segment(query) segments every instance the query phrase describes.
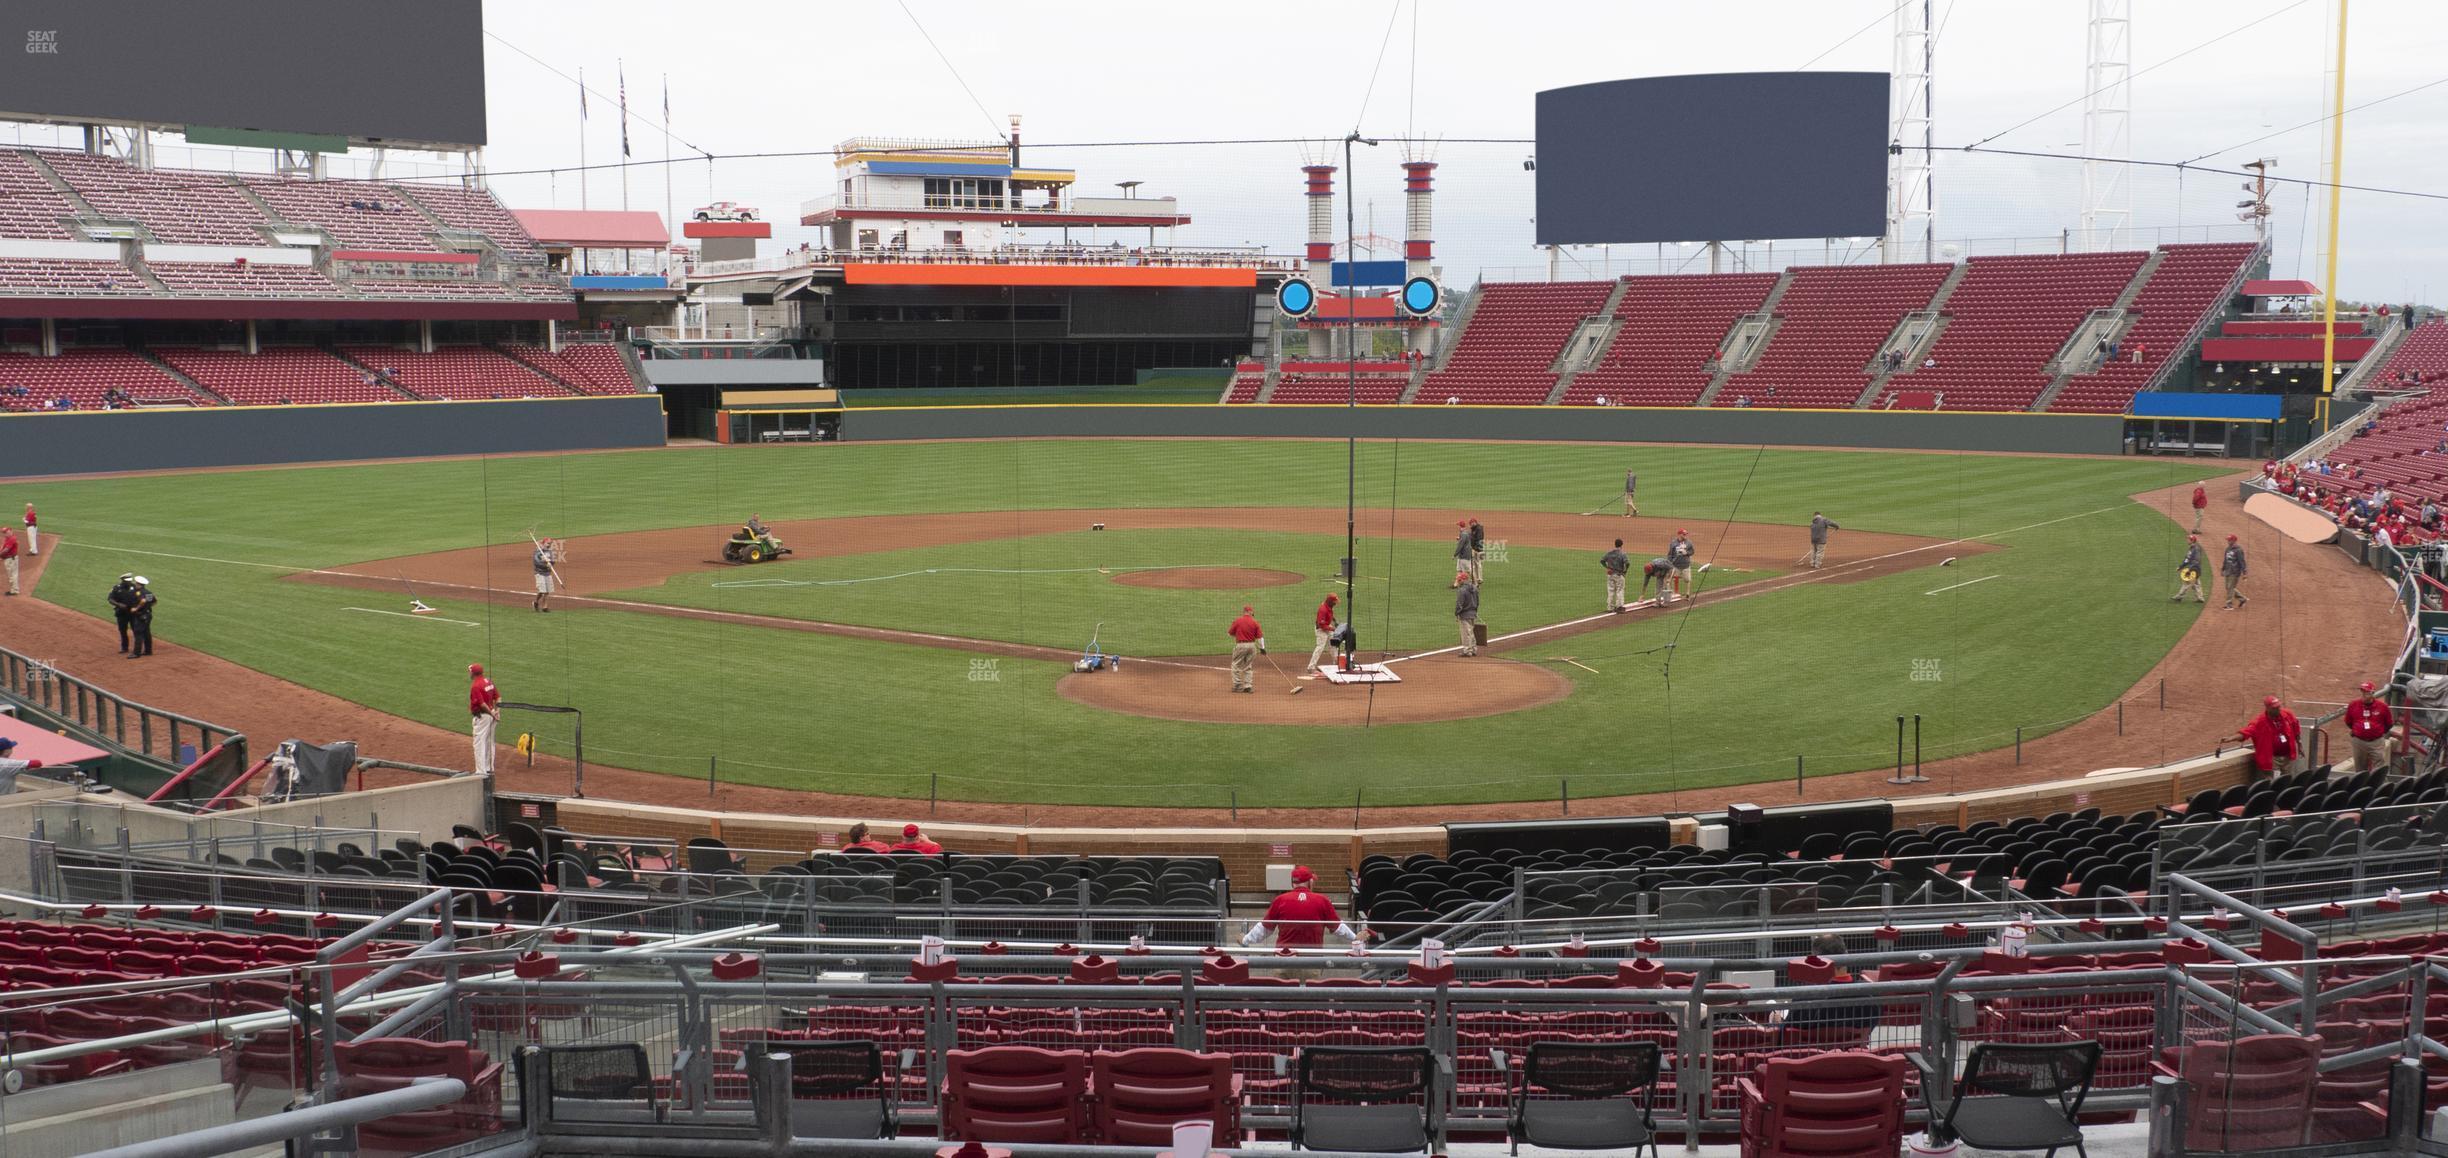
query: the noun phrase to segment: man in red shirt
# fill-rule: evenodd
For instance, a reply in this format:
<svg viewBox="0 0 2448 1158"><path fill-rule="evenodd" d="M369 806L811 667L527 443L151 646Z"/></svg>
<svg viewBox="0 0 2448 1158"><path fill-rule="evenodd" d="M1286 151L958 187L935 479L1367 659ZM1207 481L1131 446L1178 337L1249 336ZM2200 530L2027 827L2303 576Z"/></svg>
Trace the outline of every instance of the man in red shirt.
<svg viewBox="0 0 2448 1158"><path fill-rule="evenodd" d="M500 715L501 696L495 685L486 676L483 664L469 664L468 672L470 676L469 705L471 714L475 762L474 769L478 775L490 775L494 772L495 735Z"/></svg>
<svg viewBox="0 0 2448 1158"><path fill-rule="evenodd" d="M2389 734L2394 724L2393 713L2388 704L2375 695L2376 684L2366 681L2360 685L2361 697L2349 703L2344 712L2358 771L2367 771L2385 766L2389 761Z"/></svg>
<svg viewBox="0 0 2448 1158"><path fill-rule="evenodd" d="M1241 615L1228 626L1228 635L1235 641L1231 654L1232 693L1254 693L1254 657L1267 652L1262 628L1255 619L1252 606L1244 605Z"/></svg>
<svg viewBox="0 0 2448 1158"><path fill-rule="evenodd" d="M19 542L12 528L0 527L0 569L5 569L6 585L5 595L14 596L19 594Z"/></svg>
<svg viewBox="0 0 2448 1158"><path fill-rule="evenodd" d="M1314 890L1314 873L1307 866L1295 866L1291 875L1293 888L1274 899L1262 920L1252 925L1242 941L1245 946L1256 946L1272 928L1279 948L1317 948L1322 946L1326 931L1331 925L1338 936L1356 943L1358 938L1351 928L1343 922L1331 901Z"/></svg>
<svg viewBox="0 0 2448 1158"><path fill-rule="evenodd" d="M39 555L39 543L37 525L37 514L34 504L28 502L25 507L22 521L25 532L25 549L27 556Z"/></svg>
<svg viewBox="0 0 2448 1158"><path fill-rule="evenodd" d="M2193 489L2191 500L2194 513L2193 533L2197 534L2202 531L2206 509L2209 503L2205 486L2198 485Z"/></svg>
<svg viewBox="0 0 2448 1158"><path fill-rule="evenodd" d="M1315 616L1315 647L1305 670L1312 671L1321 669L1321 660L1329 654L1333 647L1332 635L1336 622L1335 615L1339 596L1329 593L1317 609Z"/></svg>
<svg viewBox="0 0 2448 1158"><path fill-rule="evenodd" d="M2265 697L2263 712L2251 720L2230 738L2248 742L2252 745L2254 770L2257 777L2266 777L2281 769L2291 771L2300 754L2299 745L2300 726L2297 717L2283 706L2276 696Z"/></svg>
<svg viewBox="0 0 2448 1158"><path fill-rule="evenodd" d="M939 855L944 851L940 844L924 837L919 824L907 823L902 830L903 839L888 850L894 852L908 851L928 855Z"/></svg>
<svg viewBox="0 0 2448 1158"><path fill-rule="evenodd" d="M872 838L869 834L869 826L862 822L852 825L846 835L847 839L841 850L845 852L859 852L884 853L889 851L889 847L879 840Z"/></svg>

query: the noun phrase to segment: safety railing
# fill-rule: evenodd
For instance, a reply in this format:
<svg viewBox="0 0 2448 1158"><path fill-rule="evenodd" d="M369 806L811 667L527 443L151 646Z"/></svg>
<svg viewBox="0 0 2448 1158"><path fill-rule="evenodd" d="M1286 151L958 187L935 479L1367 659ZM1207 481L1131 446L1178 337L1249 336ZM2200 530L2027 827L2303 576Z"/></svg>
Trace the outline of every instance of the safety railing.
<svg viewBox="0 0 2448 1158"><path fill-rule="evenodd" d="M0 692L43 714L133 753L176 768L188 763L194 756L233 739L243 750L244 736L235 730L174 712L140 704L58 669L51 663L0 646Z"/></svg>

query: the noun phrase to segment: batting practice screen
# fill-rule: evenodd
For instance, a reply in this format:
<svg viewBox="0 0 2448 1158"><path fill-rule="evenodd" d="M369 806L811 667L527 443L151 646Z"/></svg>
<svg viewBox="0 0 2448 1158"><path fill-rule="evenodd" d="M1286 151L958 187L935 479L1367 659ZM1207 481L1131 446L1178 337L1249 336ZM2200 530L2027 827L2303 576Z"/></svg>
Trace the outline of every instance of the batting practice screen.
<svg viewBox="0 0 2448 1158"><path fill-rule="evenodd" d="M1630 79L1541 91L1536 96L1536 240L1539 246L1875 236L1885 232L1888 75L1881 72L1707 74Z"/></svg>
<svg viewBox="0 0 2448 1158"><path fill-rule="evenodd" d="M417 0L412 4L363 0L249 0L244 4L164 0L13 0L3 8L10 66L0 69L0 116L113 121L344 136L416 143L477 146L487 143L481 0Z"/></svg>

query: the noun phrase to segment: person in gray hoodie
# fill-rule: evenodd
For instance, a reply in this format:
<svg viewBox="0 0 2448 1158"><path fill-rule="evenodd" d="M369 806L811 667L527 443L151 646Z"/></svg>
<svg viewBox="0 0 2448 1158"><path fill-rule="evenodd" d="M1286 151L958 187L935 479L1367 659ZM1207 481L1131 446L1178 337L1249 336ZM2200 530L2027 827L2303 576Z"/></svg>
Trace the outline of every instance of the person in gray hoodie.
<svg viewBox="0 0 2448 1158"><path fill-rule="evenodd" d="M2179 567L2180 588L2171 598L2171 602L2181 602L2188 590L2194 595L2197 603L2207 603L2203 579L2207 569L2206 556L2200 544L2199 535L2188 535L2188 547Z"/></svg>
<svg viewBox="0 0 2448 1158"><path fill-rule="evenodd" d="M1809 566L1815 570L1822 566L1828 539L1828 531L1842 529L1837 523L1827 518L1820 512L1815 510L1810 523L1809 538L1810 545L1809 558Z"/></svg>
<svg viewBox="0 0 2448 1158"><path fill-rule="evenodd" d="M1458 585L1454 613L1458 623L1462 656L1475 656L1477 652L1476 627L1480 603L1478 585L1474 582L1465 581Z"/></svg>

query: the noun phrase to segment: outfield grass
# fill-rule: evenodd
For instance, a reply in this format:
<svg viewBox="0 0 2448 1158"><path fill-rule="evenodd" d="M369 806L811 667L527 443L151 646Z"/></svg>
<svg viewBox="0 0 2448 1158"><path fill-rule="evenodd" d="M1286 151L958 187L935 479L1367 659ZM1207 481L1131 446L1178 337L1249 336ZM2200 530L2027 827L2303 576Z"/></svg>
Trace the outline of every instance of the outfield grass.
<svg viewBox="0 0 2448 1158"><path fill-rule="evenodd" d="M1364 729L1229 728L1118 716L1064 701L1052 689L1063 665L1005 659L979 680L967 654L622 612L531 613L427 597L473 628L349 611L405 598L282 580L284 571L519 539L525 528L562 535L840 515L1022 508L1331 505L1343 495L1341 443L1023 442L572 455L61 482L14 487L9 499L36 501L65 545L50 560L40 597L89 615L120 570L144 570L163 597L162 636L398 715L463 729L463 665L483 659L512 698L585 707L591 760L696 776L716 757L724 780L902 795L924 794L932 777L950 798L1131 804L1304 804L1416 803L1549 797L1567 777L1576 796L1789 776L1797 752L1814 774L1879 766L1891 759L1895 714L1922 713L1925 752L1998 746L2018 726L2063 722L2099 709L2161 657L2196 614L2164 600L2181 529L2123 496L2202 478L2216 468L2180 462L1721 449L1415 443L1361 448L1361 505L1580 512L1610 497L1627 465L1642 470L1644 514L1797 524L1822 507L1850 528L1945 537L2008 531L1998 552L1853 585L1813 585L1560 641L1523 654L1576 656L1575 695L1537 710L1475 720ZM1218 594L1123 588L1102 577L978 576L961 584L810 588L808 614L916 619L943 630L1071 646L1111 607L1151 637L1131 652L1204 651ZM1288 533L1166 543L1169 532L1106 532L1107 540L1189 561L1325 572L1340 544ZM1516 551L1489 593L1555 619L1594 603L1580 554ZM1397 634L1441 642L1448 596L1441 544L1395 547ZM723 575L879 575L949 549L780 564ZM1069 533L991 546L1008 557L1047 563L1093 554ZM1256 593L1292 605L1269 627L1302 642L1316 583ZM771 594L682 583L656 595L743 610ZM1670 682L1648 649L1676 642ZM1389 549L1379 538L1362 544L1363 571ZM1923 592L1993 574L1998 578L1935 596Z"/></svg>

